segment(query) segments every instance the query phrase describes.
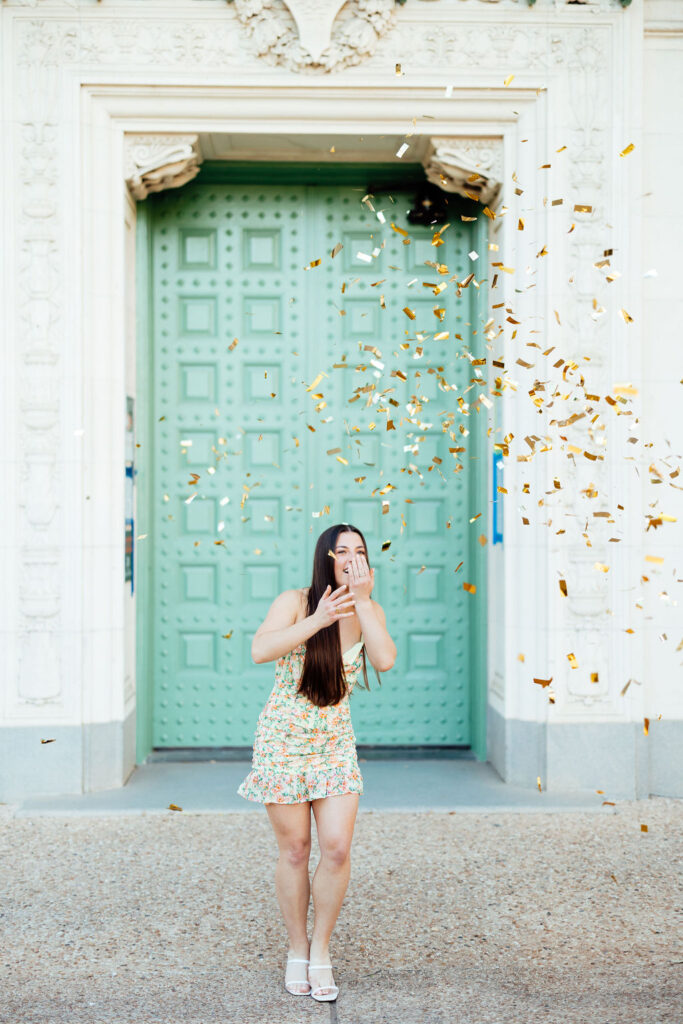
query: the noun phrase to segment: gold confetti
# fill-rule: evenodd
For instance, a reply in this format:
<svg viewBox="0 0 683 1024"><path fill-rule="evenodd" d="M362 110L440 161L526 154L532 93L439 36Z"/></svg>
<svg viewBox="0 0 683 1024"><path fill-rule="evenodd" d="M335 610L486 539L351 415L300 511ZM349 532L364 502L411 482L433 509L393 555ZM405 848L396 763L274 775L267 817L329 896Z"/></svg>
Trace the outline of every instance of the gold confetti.
<svg viewBox="0 0 683 1024"><path fill-rule="evenodd" d="M403 311L410 320L415 320L416 316L415 312L407 306L403 308Z"/></svg>
<svg viewBox="0 0 683 1024"><path fill-rule="evenodd" d="M625 147L626 148L619 153L620 157L623 157L631 153L635 148L633 143L631 143Z"/></svg>
<svg viewBox="0 0 683 1024"><path fill-rule="evenodd" d="M644 723L643 727L644 735L648 737L649 731L649 724L650 720L648 717L644 717Z"/></svg>
<svg viewBox="0 0 683 1024"><path fill-rule="evenodd" d="M304 270L306 270L314 268L320 266L321 262L321 259L318 259L311 261L308 266L304 267Z"/></svg>
<svg viewBox="0 0 683 1024"><path fill-rule="evenodd" d="M648 825L646 824L641 824L640 827L641 832L647 833L648 831Z"/></svg>
<svg viewBox="0 0 683 1024"><path fill-rule="evenodd" d="M544 688L550 685L553 679L553 676L548 679L533 677L533 682L539 685Z"/></svg>
<svg viewBox="0 0 683 1024"><path fill-rule="evenodd" d="M605 564L600 562L596 562L593 567L596 570L606 573L609 571L609 566Z"/></svg>
<svg viewBox="0 0 683 1024"><path fill-rule="evenodd" d="M232 342L228 347L228 351L233 351L234 349L237 345L239 343L237 338L234 338Z"/></svg>
<svg viewBox="0 0 683 1024"><path fill-rule="evenodd" d="M182 807L173 803L170 803L167 808L173 811L182 811Z"/></svg>
<svg viewBox="0 0 683 1024"><path fill-rule="evenodd" d="M542 791L541 780L540 776L538 776L537 779L537 786L540 793Z"/></svg>
<svg viewBox="0 0 683 1024"><path fill-rule="evenodd" d="M627 311L623 308L621 308L620 311L622 316L627 324L633 322L633 319Z"/></svg>
<svg viewBox="0 0 683 1024"><path fill-rule="evenodd" d="M487 543L487 539L486 535L483 534L479 536L478 540L481 546L484 547Z"/></svg>
<svg viewBox="0 0 683 1024"><path fill-rule="evenodd" d="M592 209L592 205L578 204L574 204L574 212L580 212L591 213L593 208Z"/></svg>
<svg viewBox="0 0 683 1024"><path fill-rule="evenodd" d="M340 463L344 465L348 465L348 460L345 458L337 454L336 458Z"/></svg>
<svg viewBox="0 0 683 1024"><path fill-rule="evenodd" d="M324 372L320 372L316 377L309 387L305 388L307 392L311 392L320 382L324 376L328 376Z"/></svg>
<svg viewBox="0 0 683 1024"><path fill-rule="evenodd" d="M41 744L48 744L53 742L57 742L55 738L52 738L48 739L42 739L40 740Z"/></svg>
<svg viewBox="0 0 683 1024"><path fill-rule="evenodd" d="M566 597L568 596L567 585L565 578L558 581L560 591L563 596Z"/></svg>
<svg viewBox="0 0 683 1024"><path fill-rule="evenodd" d="M664 558L659 556L645 555L645 561L655 564L660 565L664 563Z"/></svg>
<svg viewBox="0 0 683 1024"><path fill-rule="evenodd" d="M504 85L505 87L509 86L512 81L515 78L514 74L510 74L504 81Z"/></svg>
<svg viewBox="0 0 683 1024"><path fill-rule="evenodd" d="M566 656L569 662L572 669L578 669L578 663L575 654L571 653Z"/></svg>
<svg viewBox="0 0 683 1024"><path fill-rule="evenodd" d="M229 639L232 637L234 630L231 630L229 633L222 635L222 638L225 639Z"/></svg>
<svg viewBox="0 0 683 1024"><path fill-rule="evenodd" d="M467 582L463 582L463 589L467 592L471 594L476 594L476 585Z"/></svg>
<svg viewBox="0 0 683 1024"><path fill-rule="evenodd" d="M400 63L396 63L395 68L395 73L397 76L401 76L402 72Z"/></svg>
<svg viewBox="0 0 683 1024"><path fill-rule="evenodd" d="M525 657L524 653L519 653L517 657L519 662L524 663L525 661Z"/></svg>
<svg viewBox="0 0 683 1024"><path fill-rule="evenodd" d="M391 541L386 541L382 543L381 550L384 551L388 550L391 544Z"/></svg>
<svg viewBox="0 0 683 1024"><path fill-rule="evenodd" d="M333 259L343 248L342 242L337 242L330 254Z"/></svg>

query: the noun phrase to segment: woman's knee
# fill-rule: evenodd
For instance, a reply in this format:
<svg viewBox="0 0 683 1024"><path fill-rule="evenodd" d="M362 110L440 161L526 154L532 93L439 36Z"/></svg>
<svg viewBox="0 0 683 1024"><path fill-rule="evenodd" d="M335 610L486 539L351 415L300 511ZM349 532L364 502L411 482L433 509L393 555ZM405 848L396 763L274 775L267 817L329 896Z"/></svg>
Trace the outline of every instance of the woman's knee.
<svg viewBox="0 0 683 1024"><path fill-rule="evenodd" d="M345 837L342 836L338 837L330 837L321 843L321 856L332 865L338 867L345 865L350 856L350 841Z"/></svg>
<svg viewBox="0 0 683 1024"><path fill-rule="evenodd" d="M280 849L280 853L292 867L298 867L308 863L311 849L311 842L310 837L297 837L288 839L281 844Z"/></svg>

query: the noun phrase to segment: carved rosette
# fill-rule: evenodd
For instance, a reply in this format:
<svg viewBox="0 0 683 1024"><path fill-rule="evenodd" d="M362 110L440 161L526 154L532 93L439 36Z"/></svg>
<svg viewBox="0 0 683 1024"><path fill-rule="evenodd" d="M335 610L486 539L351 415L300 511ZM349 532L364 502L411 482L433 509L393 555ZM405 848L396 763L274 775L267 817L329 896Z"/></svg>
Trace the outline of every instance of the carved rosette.
<svg viewBox="0 0 683 1024"><path fill-rule="evenodd" d="M238 18L247 30L258 54L270 63L283 66L297 72L329 72L355 65L372 56L382 35L393 25L395 16L395 0L283 0L235 0L234 5Z"/></svg>
<svg viewBox="0 0 683 1024"><path fill-rule="evenodd" d="M133 197L137 200L143 200L151 193L182 186L191 180L197 175L202 160L197 135L125 135L124 172L126 183Z"/></svg>

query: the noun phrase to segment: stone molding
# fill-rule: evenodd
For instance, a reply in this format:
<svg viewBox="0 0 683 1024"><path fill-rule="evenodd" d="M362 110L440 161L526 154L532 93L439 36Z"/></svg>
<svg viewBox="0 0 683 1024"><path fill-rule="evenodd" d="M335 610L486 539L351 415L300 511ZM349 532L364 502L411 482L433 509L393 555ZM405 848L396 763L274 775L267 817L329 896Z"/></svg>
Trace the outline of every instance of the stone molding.
<svg viewBox="0 0 683 1024"><path fill-rule="evenodd" d="M445 191L471 198L475 196L484 205L494 204L501 191L503 171L503 152L502 139L477 137L467 138L453 138L435 137L430 140L430 145L423 162L428 180ZM479 175L476 181L469 181L474 175Z"/></svg>
<svg viewBox="0 0 683 1024"><path fill-rule="evenodd" d="M202 157L199 147L198 135L140 134L125 134L124 169L125 181L134 199L143 200L151 193L182 186L198 175Z"/></svg>

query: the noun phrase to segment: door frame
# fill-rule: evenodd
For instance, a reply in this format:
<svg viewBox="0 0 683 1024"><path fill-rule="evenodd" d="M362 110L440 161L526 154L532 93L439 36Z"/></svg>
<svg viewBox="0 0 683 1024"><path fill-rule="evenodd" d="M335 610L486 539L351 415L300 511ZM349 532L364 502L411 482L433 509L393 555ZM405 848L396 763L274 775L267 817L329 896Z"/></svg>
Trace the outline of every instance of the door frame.
<svg viewBox="0 0 683 1024"><path fill-rule="evenodd" d="M322 174L325 185L359 185L376 188L410 188L426 181L422 164L346 163L334 165L308 162L282 164L238 161L207 161L191 184L259 184L320 185ZM144 200L137 203L136 242L136 401L138 429L149 439L153 436L152 302L152 222L150 204ZM488 675L487 548L477 550L476 534L472 532L468 549L469 558L468 581L476 586L469 639L471 672L469 682L470 748L479 760L486 760L487 684ZM136 581L136 670L137 692L136 725L136 762L141 763L153 749L153 632L150 628L148 610L154 602L151 547L141 543L138 547ZM482 411L470 423L469 458L481 461L483 465L476 477L475 502L480 511L488 507L488 418ZM151 483L154 452L144 444L136 452L137 516L144 535L146 522L151 525L154 515ZM479 216L472 226L474 250L483 253L488 250L488 229L485 217ZM482 330L475 330L470 336L470 350L477 359L485 356ZM476 202L459 197L463 212L469 215L482 212ZM488 309L488 279L484 278L478 287L484 290L480 307Z"/></svg>

